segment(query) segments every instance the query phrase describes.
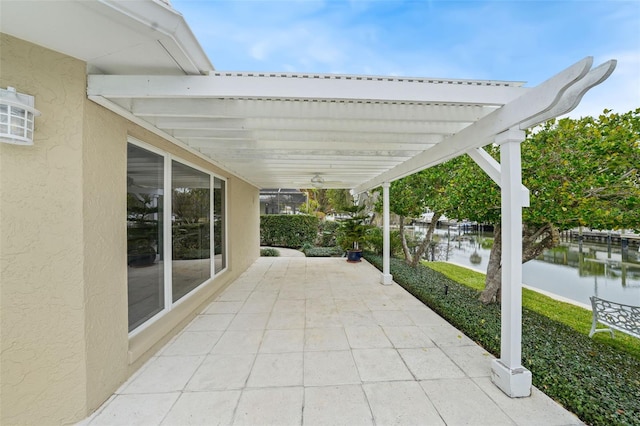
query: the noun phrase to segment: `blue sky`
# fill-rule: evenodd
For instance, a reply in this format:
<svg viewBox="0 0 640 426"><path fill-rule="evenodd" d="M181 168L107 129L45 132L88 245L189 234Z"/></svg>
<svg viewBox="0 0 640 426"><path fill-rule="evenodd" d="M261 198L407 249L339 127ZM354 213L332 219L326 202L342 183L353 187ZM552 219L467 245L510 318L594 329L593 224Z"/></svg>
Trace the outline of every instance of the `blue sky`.
<svg viewBox="0 0 640 426"><path fill-rule="evenodd" d="M358 74L525 81L529 87L535 86L585 56L594 56L596 65L611 59L618 59L617 69L609 79L589 92L571 116L598 115L605 107L621 113L640 107L640 1L456 1L432 0L412 1L370 0L280 1L264 0L242 1L216 0L171 0L173 7L182 13L217 70L224 71L259 71Z"/></svg>

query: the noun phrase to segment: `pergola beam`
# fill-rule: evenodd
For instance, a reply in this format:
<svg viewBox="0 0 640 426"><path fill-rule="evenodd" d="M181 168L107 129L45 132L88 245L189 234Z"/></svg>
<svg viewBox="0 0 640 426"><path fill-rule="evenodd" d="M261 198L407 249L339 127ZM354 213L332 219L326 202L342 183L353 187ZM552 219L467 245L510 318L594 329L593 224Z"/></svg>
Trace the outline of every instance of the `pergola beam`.
<svg viewBox="0 0 640 426"><path fill-rule="evenodd" d="M248 149L245 151L236 147L230 147L226 149L222 148L213 149L205 148L200 152L210 152L218 156L226 158L249 158L264 159L283 158L290 159L294 161L301 160L305 160L310 157L329 158L334 158L347 155L361 157L365 159L369 157L384 157L392 161L396 160L401 161L419 153L419 151L383 150L358 150L355 154L353 150L347 149L326 150L318 149Z"/></svg>
<svg viewBox="0 0 640 426"><path fill-rule="evenodd" d="M617 64L617 60L610 60L589 71L587 75L574 84L567 88L555 105L546 111L520 123L519 128L523 130L534 126L545 121L567 113L576 108L587 91L606 80L613 72Z"/></svg>
<svg viewBox="0 0 640 426"><path fill-rule="evenodd" d="M479 83L475 81L433 79L406 79L396 78L326 75L295 75L291 74L265 75L230 73L224 74L181 76L157 76L93 75L89 77L88 92L89 96L102 96L110 98L223 98L278 99L327 99L332 100L413 102L474 104L479 105L503 105L514 100L527 90L517 84L502 82L487 82Z"/></svg>
<svg viewBox="0 0 640 426"><path fill-rule="evenodd" d="M263 118L268 119L298 119L351 120L424 121L425 118L438 121L473 122L496 110L499 106L449 104L399 103L368 103L291 100L233 99L173 99L169 102L159 99L134 99L130 103L122 99L110 99L125 109L130 109L135 116L144 117L151 122L156 118L206 118L229 119Z"/></svg>
<svg viewBox="0 0 640 426"><path fill-rule="evenodd" d="M160 129L185 129L206 131L211 134L211 130L220 131L237 131L249 129L256 131L302 131L311 132L326 131L328 127L335 131L348 132L383 133L442 134L452 134L473 123L473 121L464 121L406 120L350 119L346 117L339 119L281 118L248 117L244 119L234 118L196 118L159 117L148 120Z"/></svg>
<svg viewBox="0 0 640 426"><path fill-rule="evenodd" d="M315 150L332 151L344 151L346 147L344 142L299 140L256 140L237 138L233 139L223 138L187 138L183 139L188 145L194 148L201 148L217 152L218 150L233 149L241 149L271 150L275 151L280 150L286 150L311 151ZM378 142L370 141L365 143L365 149L371 151L375 150L380 151L399 152L403 151L408 152L418 153L433 146L436 142L430 143L408 143Z"/></svg>
<svg viewBox="0 0 640 426"><path fill-rule="evenodd" d="M212 133L218 138L239 139L290 141L299 140L317 142L342 142L347 144L352 143L361 143L363 146L369 143L384 142L390 143L394 142L399 143L432 144L436 143L444 139L446 135L430 134L408 133L393 134L395 133L386 133L339 132L331 130L323 131L311 131L295 130L282 132L277 130L244 130L236 131L222 130L208 133L201 130L182 129L173 131L169 129L164 130L179 139L209 138Z"/></svg>

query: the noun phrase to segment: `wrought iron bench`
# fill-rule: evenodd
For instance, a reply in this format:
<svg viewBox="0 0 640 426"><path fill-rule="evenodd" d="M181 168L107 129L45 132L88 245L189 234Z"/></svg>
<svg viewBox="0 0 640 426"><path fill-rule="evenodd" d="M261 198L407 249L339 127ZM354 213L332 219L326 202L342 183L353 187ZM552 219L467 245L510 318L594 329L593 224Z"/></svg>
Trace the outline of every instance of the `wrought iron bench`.
<svg viewBox="0 0 640 426"><path fill-rule="evenodd" d="M599 332L610 332L612 339L614 336L613 329L626 333L635 337L640 338L640 307L632 306L609 301L593 296L590 298L592 306L593 318L591 330L588 337L590 337ZM597 329L596 326L598 322L609 327Z"/></svg>

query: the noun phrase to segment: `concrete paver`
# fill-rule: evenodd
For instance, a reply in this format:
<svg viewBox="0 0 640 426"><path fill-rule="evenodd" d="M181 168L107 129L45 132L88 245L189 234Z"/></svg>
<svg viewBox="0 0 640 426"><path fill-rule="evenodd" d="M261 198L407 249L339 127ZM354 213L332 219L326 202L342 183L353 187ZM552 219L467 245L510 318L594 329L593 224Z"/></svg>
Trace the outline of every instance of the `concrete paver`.
<svg viewBox="0 0 640 426"><path fill-rule="evenodd" d="M531 398L510 399L489 380L491 355L414 298L398 285L384 286L380 284L380 272L367 263L351 264L340 258L265 257L258 260L189 325L153 357L98 410L82 425L199 425L264 424L293 425L463 425L581 425L577 418L534 387Z"/></svg>

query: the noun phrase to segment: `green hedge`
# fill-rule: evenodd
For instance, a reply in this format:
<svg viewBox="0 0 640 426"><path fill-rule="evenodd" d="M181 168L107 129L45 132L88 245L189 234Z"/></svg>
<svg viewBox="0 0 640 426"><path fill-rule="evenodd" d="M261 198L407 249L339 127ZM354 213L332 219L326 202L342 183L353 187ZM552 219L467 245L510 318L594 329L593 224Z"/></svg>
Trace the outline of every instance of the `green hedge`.
<svg viewBox="0 0 640 426"><path fill-rule="evenodd" d="M534 385L574 413L584 422L594 425L640 425L640 360L581 334L563 324L525 308L523 312L522 353L522 364L532 372ZM414 269L397 259L391 259L391 270L394 280L449 322L494 355L499 357L500 343L500 307L496 304L486 306L478 301L479 292L458 283L431 269L421 266ZM381 270L382 257L367 252L365 258Z"/></svg>
<svg viewBox="0 0 640 426"><path fill-rule="evenodd" d="M260 235L261 245L266 246L270 246L294 248L300 248L306 243L312 244L316 238L318 231L318 217L307 215L261 215L260 228Z"/></svg>

